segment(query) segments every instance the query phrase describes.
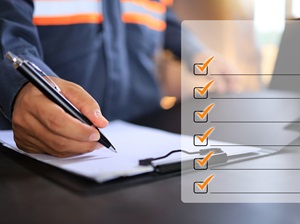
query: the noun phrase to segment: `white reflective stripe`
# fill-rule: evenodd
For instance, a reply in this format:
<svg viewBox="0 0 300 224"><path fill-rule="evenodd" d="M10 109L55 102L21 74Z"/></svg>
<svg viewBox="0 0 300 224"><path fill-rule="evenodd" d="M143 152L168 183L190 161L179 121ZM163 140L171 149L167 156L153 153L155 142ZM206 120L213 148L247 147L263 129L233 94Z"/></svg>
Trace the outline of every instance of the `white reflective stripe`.
<svg viewBox="0 0 300 224"><path fill-rule="evenodd" d="M100 1L94 1L78 0L68 1L52 0L50 1L34 1L34 17L44 17L65 16L71 15L86 14L102 14L102 2Z"/></svg>
<svg viewBox="0 0 300 224"><path fill-rule="evenodd" d="M151 11L144 7L144 6L129 2L122 2L122 9L123 13L137 13L149 15L154 18L160 20L165 20L165 13L156 13L152 11Z"/></svg>

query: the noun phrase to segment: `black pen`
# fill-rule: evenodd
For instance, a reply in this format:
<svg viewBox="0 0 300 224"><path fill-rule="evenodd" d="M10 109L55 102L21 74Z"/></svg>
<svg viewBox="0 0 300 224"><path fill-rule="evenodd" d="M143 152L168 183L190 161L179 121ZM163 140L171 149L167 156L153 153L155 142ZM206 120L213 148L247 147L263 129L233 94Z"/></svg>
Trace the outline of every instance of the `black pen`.
<svg viewBox="0 0 300 224"><path fill-rule="evenodd" d="M39 68L31 62L27 60L23 60L17 56L10 52L6 52L6 56L12 63L13 61L14 68L18 71L25 77L47 97L62 108L66 112L75 118L76 118L85 124L89 125L93 125L91 121L85 116L70 102L61 94L58 86ZM100 134L100 138L98 142L107 148L116 153L117 151L107 138L102 134L98 128L97 129ZM49 81L46 80L48 77ZM50 85L49 80L51 83Z"/></svg>

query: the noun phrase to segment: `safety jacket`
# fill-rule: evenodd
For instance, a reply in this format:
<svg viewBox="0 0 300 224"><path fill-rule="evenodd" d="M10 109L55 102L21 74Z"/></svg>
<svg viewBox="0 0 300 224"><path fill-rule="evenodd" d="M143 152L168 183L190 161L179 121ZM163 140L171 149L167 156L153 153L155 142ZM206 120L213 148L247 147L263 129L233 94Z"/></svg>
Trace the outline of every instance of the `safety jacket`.
<svg viewBox="0 0 300 224"><path fill-rule="evenodd" d="M58 76L62 78L79 84L93 96L100 105L103 113L108 119L129 119L151 111L159 105L160 94L155 75L155 56L160 49L165 48L171 50L180 58L180 25L168 7L173 0L45 0L0 0L0 50L1 54L0 63L0 107L3 113L10 120L14 99L20 89L27 81L14 70L10 62L4 59L4 54L9 50L23 58L30 60L37 65L49 75Z"/></svg>

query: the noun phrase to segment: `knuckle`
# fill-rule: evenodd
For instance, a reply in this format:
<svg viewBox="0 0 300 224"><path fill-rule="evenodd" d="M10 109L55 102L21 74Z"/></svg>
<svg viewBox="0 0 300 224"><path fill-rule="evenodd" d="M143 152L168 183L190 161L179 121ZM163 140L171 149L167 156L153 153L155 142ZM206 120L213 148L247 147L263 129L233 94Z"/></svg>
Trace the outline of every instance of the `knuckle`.
<svg viewBox="0 0 300 224"><path fill-rule="evenodd" d="M12 121L13 129L15 126L15 128L19 127L22 123L22 119L23 120L21 116L19 116L19 114L15 112L14 111L12 117Z"/></svg>
<svg viewBox="0 0 300 224"><path fill-rule="evenodd" d="M32 99L31 96L34 95L35 95L34 90L34 88L32 88L28 90L27 94L24 94L20 100L20 103L22 104L29 105L27 104L32 103Z"/></svg>
<svg viewBox="0 0 300 224"><path fill-rule="evenodd" d="M18 127L22 127L26 124L29 119L30 121L30 118L28 114L29 113L23 112L23 113L17 109L13 111L12 116L12 123L13 127L18 128Z"/></svg>
<svg viewBox="0 0 300 224"><path fill-rule="evenodd" d="M51 130L56 130L62 128L64 125L64 121L63 119L59 119L59 115L58 117L55 113L49 113L47 116L46 122L46 126Z"/></svg>
<svg viewBox="0 0 300 224"><path fill-rule="evenodd" d="M100 107L99 106L98 103L96 101L91 95L87 94L87 96L85 98L86 103L88 103L95 107L96 106Z"/></svg>
<svg viewBox="0 0 300 224"><path fill-rule="evenodd" d="M79 85L75 83L71 82L69 82L69 89L72 91L76 92L81 91L85 91L82 86Z"/></svg>
<svg viewBox="0 0 300 224"><path fill-rule="evenodd" d="M55 152L59 154L64 154L68 153L68 140L64 138L55 138L54 140L53 138L52 144L52 148L54 151Z"/></svg>
<svg viewBox="0 0 300 224"><path fill-rule="evenodd" d="M74 87L79 91L85 91L83 87L79 85L74 83Z"/></svg>
<svg viewBox="0 0 300 224"><path fill-rule="evenodd" d="M12 128L13 130L24 129L28 129L29 124L32 119L31 115L25 112L22 114L18 112L14 111L12 115Z"/></svg>
<svg viewBox="0 0 300 224"><path fill-rule="evenodd" d="M73 83L70 85L70 89L74 91L72 92L79 92L83 97L83 103L95 103L96 101L95 102L91 96L90 98L90 94L81 86L75 83Z"/></svg>
<svg viewBox="0 0 300 224"><path fill-rule="evenodd" d="M38 151L31 146L26 144L25 144L16 137L15 139L14 137L14 139L16 143L17 148L22 150L28 153L38 153Z"/></svg>

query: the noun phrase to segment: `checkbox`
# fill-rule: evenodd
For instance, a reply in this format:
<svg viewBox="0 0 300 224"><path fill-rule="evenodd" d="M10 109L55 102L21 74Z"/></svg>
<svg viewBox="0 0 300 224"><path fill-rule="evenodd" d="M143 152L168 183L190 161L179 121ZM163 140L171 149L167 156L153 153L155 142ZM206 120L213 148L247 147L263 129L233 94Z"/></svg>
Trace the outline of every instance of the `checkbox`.
<svg viewBox="0 0 300 224"><path fill-rule="evenodd" d="M193 187L194 193L199 194L197 193L202 194L204 193L204 194L208 192L208 185L214 177L214 174L211 174L211 175L204 180L205 181L194 182Z"/></svg>
<svg viewBox="0 0 300 224"><path fill-rule="evenodd" d="M214 58L214 56L212 56L203 63L195 63L193 66L193 71L194 75L207 75L208 73L208 66Z"/></svg>
<svg viewBox="0 0 300 224"><path fill-rule="evenodd" d="M203 118L203 111L194 111L193 119L195 123L206 123L208 120L208 114L206 114Z"/></svg>
<svg viewBox="0 0 300 224"><path fill-rule="evenodd" d="M194 170L207 170L208 168L208 163L207 161L204 165L200 163L202 162L200 161L204 160L200 158L195 158L193 162L193 166Z"/></svg>
<svg viewBox="0 0 300 224"><path fill-rule="evenodd" d="M204 135L202 134L197 134L195 135L194 136L194 146L207 146L208 144L208 138L203 139Z"/></svg>
<svg viewBox="0 0 300 224"><path fill-rule="evenodd" d="M211 81L207 83L204 87L195 87L193 91L193 95L195 99L206 99L208 96L208 90L210 87L214 82L214 80L211 80Z"/></svg>
<svg viewBox="0 0 300 224"><path fill-rule="evenodd" d="M194 137L194 141L193 141L195 146L207 146L208 142L208 138L211 133L213 132L214 128L215 127L211 127L211 128L207 130L204 134L195 134Z"/></svg>
<svg viewBox="0 0 300 224"><path fill-rule="evenodd" d="M195 194L207 194L208 190L208 185L206 185L202 190L199 186L199 185L203 185L204 184L203 180L202 182L194 182L193 186L193 190Z"/></svg>
<svg viewBox="0 0 300 224"><path fill-rule="evenodd" d="M203 91L204 87L195 87L193 93L194 100L195 99L207 99L208 97L208 91L206 91L203 95Z"/></svg>
<svg viewBox="0 0 300 224"><path fill-rule="evenodd" d="M201 71L200 67L203 67L204 63L195 63L193 66L193 74L199 76L206 76L208 73L208 66L207 66L203 69Z"/></svg>

